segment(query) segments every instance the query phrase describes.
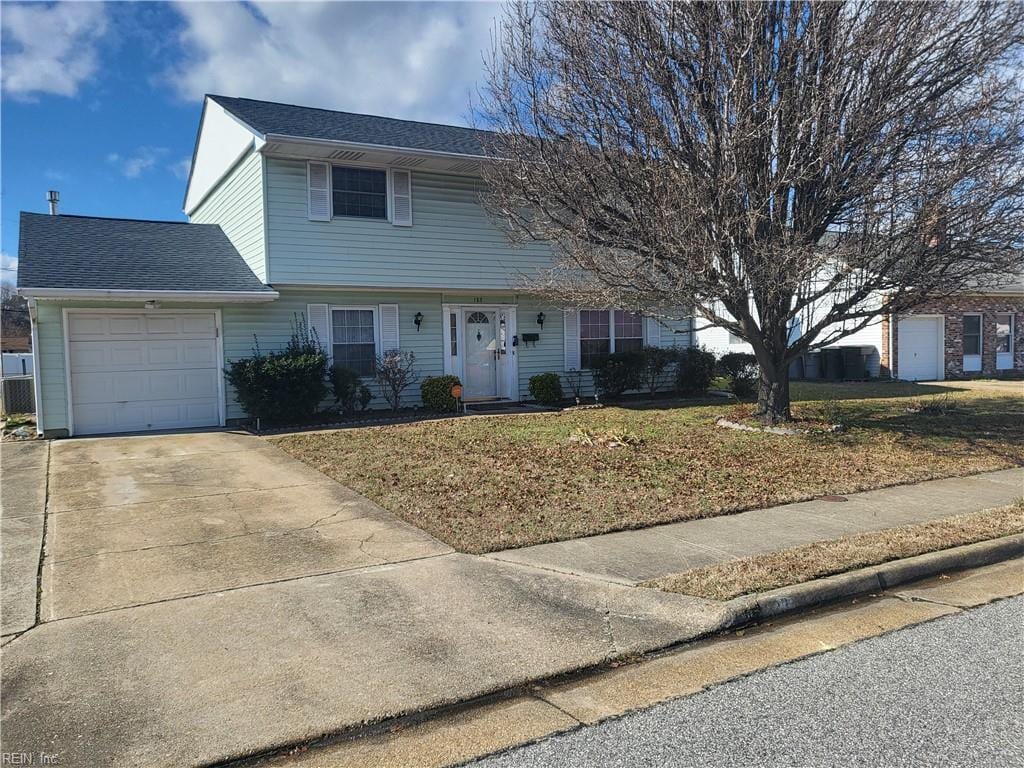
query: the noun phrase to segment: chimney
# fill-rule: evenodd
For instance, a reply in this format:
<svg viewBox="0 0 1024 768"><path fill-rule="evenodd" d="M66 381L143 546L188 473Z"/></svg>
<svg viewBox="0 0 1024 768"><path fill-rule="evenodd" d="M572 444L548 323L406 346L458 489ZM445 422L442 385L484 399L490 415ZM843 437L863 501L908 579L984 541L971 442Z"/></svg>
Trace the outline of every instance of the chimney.
<svg viewBox="0 0 1024 768"><path fill-rule="evenodd" d="M50 215L54 216L58 215L59 192L56 190L49 190L47 194L47 198L49 205L49 211Z"/></svg>

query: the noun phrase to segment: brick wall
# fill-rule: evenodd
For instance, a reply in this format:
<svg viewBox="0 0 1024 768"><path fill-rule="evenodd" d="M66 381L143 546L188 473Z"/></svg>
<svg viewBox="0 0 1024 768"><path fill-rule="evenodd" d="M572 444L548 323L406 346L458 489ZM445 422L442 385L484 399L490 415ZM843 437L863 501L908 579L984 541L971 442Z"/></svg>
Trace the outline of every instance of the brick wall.
<svg viewBox="0 0 1024 768"><path fill-rule="evenodd" d="M944 365L946 378L952 379L978 377L1011 376L1024 376L1024 295L1006 296L960 296L937 300L922 305L903 315L927 314L944 316ZM982 314L982 370L978 372L963 372L963 314ZM995 315L1009 313L1014 315L1013 370L996 370L996 338ZM898 323L892 327L892 361L887 341L890 331L890 316L885 316L882 323L883 348L881 355L881 375L899 376L898 365Z"/></svg>

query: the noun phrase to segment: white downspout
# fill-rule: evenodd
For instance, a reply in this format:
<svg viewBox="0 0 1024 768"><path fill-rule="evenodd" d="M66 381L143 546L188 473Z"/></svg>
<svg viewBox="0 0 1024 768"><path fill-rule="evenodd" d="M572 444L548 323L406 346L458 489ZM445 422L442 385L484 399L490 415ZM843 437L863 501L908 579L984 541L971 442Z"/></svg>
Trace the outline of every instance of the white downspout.
<svg viewBox="0 0 1024 768"><path fill-rule="evenodd" d="M30 321L33 368L33 391L36 415L36 433L41 436L44 432L43 413L43 401L41 389L41 373L39 349L39 342L37 308L37 301L33 298L27 298Z"/></svg>

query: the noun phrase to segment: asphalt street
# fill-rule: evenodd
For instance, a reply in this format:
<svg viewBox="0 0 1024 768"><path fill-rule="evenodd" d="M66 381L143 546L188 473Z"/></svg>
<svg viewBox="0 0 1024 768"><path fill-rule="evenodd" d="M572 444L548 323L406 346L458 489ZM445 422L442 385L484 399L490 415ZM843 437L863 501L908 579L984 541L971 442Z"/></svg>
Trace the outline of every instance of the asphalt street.
<svg viewBox="0 0 1024 768"><path fill-rule="evenodd" d="M472 764L489 768L655 767L820 766L944 766L1024 766L1024 598L1019 596L768 670L634 714L575 731Z"/></svg>

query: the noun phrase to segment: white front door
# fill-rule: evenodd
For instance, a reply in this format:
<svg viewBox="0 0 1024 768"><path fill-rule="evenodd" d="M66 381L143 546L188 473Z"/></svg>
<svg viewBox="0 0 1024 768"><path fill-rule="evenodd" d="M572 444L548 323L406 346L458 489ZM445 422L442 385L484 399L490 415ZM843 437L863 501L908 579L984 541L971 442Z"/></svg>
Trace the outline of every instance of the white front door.
<svg viewBox="0 0 1024 768"><path fill-rule="evenodd" d="M465 348L463 361L464 371L463 385L466 399L493 398L499 396L499 369L501 362L501 356L499 348L499 333L497 312L492 310L467 309L463 311Z"/></svg>
<svg viewBox="0 0 1024 768"><path fill-rule="evenodd" d="M911 381L934 381L942 378L942 328L943 318L935 317L915 317L899 319L897 340L898 354L898 378Z"/></svg>
<svg viewBox="0 0 1024 768"><path fill-rule="evenodd" d="M217 319L215 312L102 312L68 311L66 325L72 425L75 435L213 426L221 424L221 371Z"/></svg>

